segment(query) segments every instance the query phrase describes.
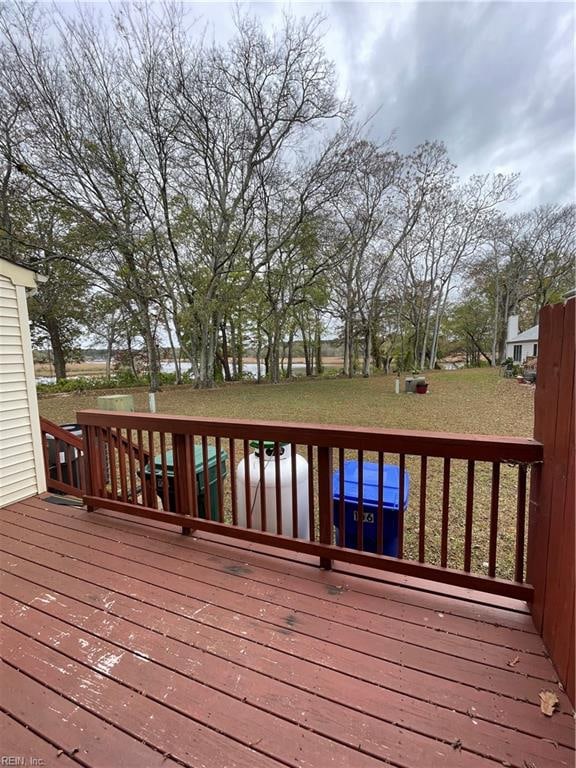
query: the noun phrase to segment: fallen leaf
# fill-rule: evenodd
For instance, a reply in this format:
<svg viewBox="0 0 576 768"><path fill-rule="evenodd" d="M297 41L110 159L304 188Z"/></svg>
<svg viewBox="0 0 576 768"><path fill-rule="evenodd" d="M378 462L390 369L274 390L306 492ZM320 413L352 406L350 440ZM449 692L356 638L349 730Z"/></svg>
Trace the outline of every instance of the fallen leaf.
<svg viewBox="0 0 576 768"><path fill-rule="evenodd" d="M519 658L520 657L516 656L515 657L508 661L507 664L508 666L513 667L519 662Z"/></svg>
<svg viewBox="0 0 576 768"><path fill-rule="evenodd" d="M542 691L539 693L540 703L540 708L542 713L550 718L553 715L555 710L559 703L558 698L554 692L550 691Z"/></svg>

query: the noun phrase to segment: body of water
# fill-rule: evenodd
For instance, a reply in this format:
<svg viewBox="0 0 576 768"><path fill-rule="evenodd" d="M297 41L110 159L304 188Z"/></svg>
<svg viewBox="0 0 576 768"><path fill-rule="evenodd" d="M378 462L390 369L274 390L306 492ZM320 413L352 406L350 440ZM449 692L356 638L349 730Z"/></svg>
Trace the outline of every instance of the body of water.
<svg viewBox="0 0 576 768"><path fill-rule="evenodd" d="M161 371L168 373L175 373L175 366L174 362L164 361L161 366ZM254 363L245 363L243 367L244 372L249 373L256 377L257 373L257 365ZM36 382L38 383L47 384L54 383L56 379L54 376L36 376ZM191 363L183 361L181 364L181 368L182 372L188 371L191 367ZM302 363L293 363L293 370L304 370L306 365ZM82 374L84 375L73 376L69 376L68 379L81 378L90 378L91 374ZM263 375L264 371L264 364L261 368ZM93 374L95 376L100 376L103 374Z"/></svg>

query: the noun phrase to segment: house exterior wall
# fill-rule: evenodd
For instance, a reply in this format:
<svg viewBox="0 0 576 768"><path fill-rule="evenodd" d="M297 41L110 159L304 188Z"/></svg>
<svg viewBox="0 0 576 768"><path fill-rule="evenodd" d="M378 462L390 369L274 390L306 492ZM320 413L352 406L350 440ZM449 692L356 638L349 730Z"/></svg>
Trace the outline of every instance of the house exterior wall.
<svg viewBox="0 0 576 768"><path fill-rule="evenodd" d="M521 357L519 361L515 360L515 362L523 363L527 357L531 357L534 356L534 345L538 343L537 340L518 342L506 342L506 353L505 357L514 359L514 346L522 346Z"/></svg>
<svg viewBox="0 0 576 768"><path fill-rule="evenodd" d="M0 507L31 496L46 490L38 409L26 297L26 287L34 286L33 273L2 260L0 267Z"/></svg>

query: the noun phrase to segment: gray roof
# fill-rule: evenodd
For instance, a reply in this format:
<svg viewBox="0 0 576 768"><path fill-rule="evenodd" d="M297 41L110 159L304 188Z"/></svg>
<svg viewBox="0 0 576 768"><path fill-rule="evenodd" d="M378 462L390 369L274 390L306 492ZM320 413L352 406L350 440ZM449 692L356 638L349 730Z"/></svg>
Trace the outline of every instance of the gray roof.
<svg viewBox="0 0 576 768"><path fill-rule="evenodd" d="M534 341L538 341L539 331L539 325L536 325L531 328L526 330L514 337L507 339L507 343L518 343Z"/></svg>

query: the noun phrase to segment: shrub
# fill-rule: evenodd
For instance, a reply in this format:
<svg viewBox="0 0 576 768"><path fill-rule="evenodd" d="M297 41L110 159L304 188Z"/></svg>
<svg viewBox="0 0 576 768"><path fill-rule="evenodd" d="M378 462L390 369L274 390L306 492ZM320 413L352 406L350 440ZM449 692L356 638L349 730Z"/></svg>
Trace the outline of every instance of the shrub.
<svg viewBox="0 0 576 768"><path fill-rule="evenodd" d="M132 372L126 371L122 371L109 378L103 377L80 377L67 379L59 382L49 383L37 383L37 393L55 393L78 392L89 390L123 388L141 387L149 385L149 377L146 375L135 376ZM168 385L176 383L176 373L160 373L159 380L161 385Z"/></svg>

